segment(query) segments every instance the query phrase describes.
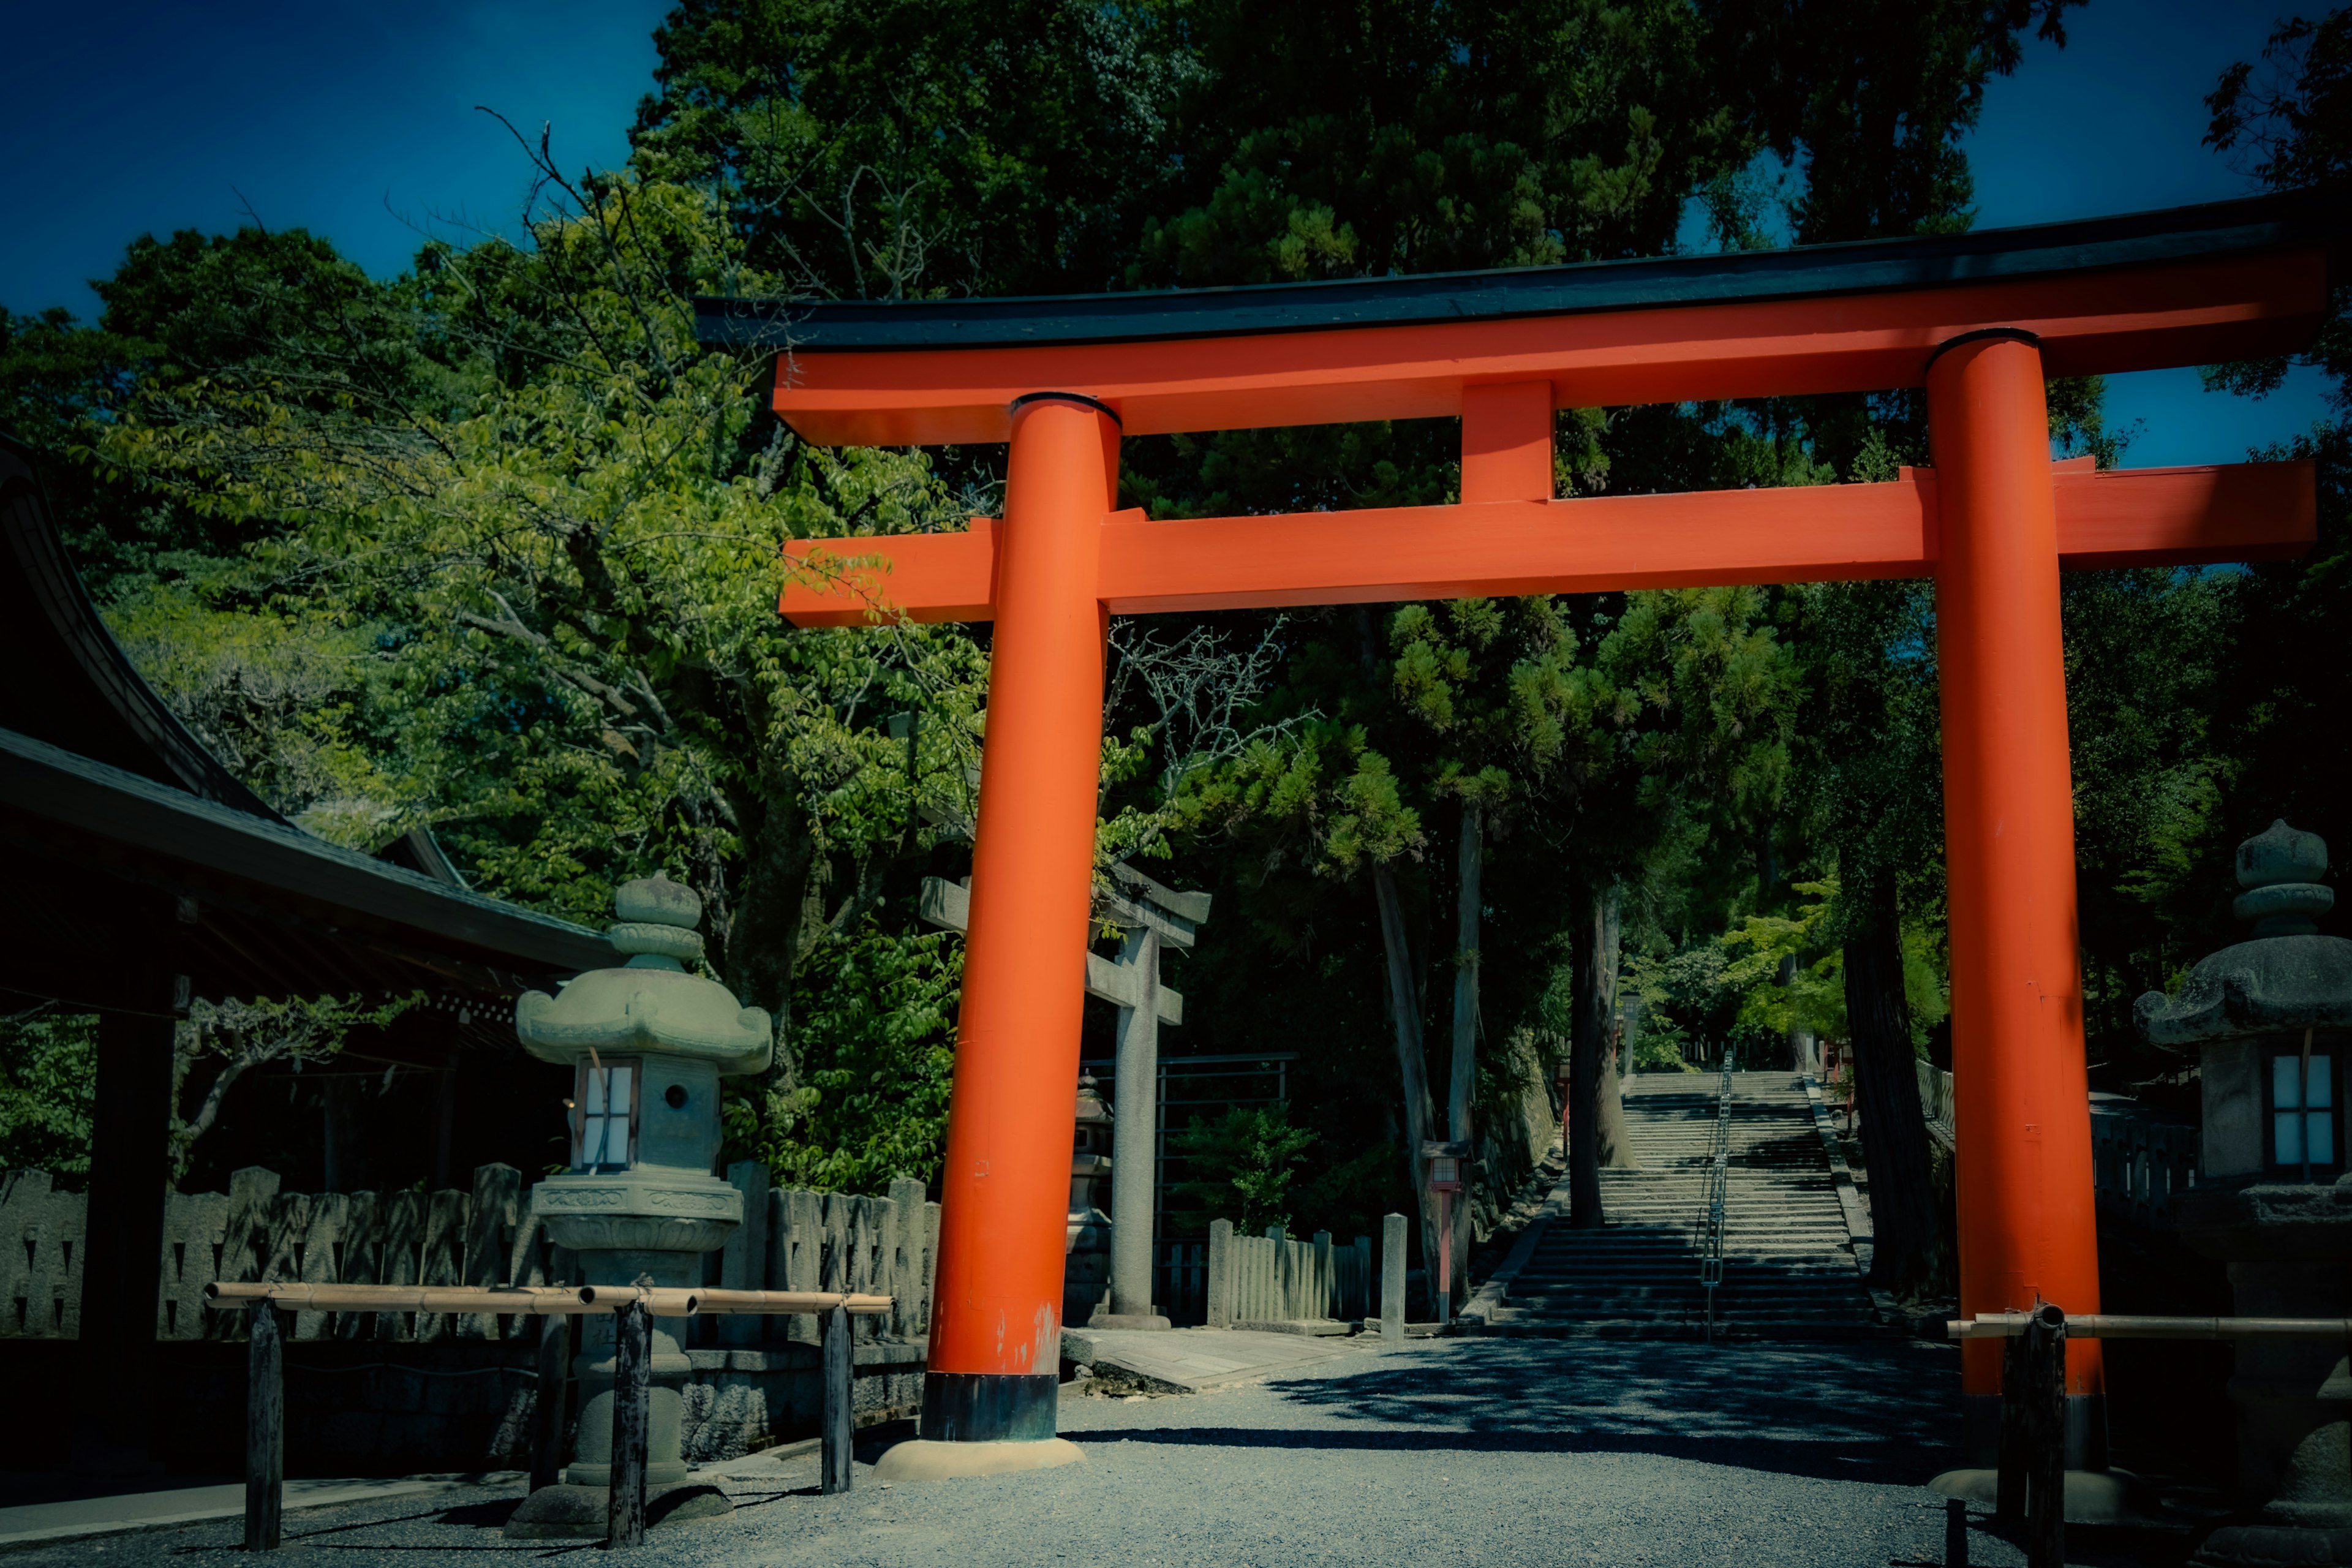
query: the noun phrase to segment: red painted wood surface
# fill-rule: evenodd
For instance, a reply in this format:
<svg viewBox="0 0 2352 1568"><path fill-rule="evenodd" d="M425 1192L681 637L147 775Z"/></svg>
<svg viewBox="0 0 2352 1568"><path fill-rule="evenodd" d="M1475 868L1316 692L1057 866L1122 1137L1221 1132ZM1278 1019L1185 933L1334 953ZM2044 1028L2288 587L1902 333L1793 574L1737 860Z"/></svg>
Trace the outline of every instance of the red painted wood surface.
<svg viewBox="0 0 2352 1568"><path fill-rule="evenodd" d="M2056 498L2071 490L2099 491L2105 481L2052 474L2042 363L2032 343L1997 339L1958 345L1937 360L1928 385L1931 445L1941 474L1941 543L1936 574L1957 1155L1960 1309L1968 1316L2030 1310L2045 1300L2070 1312L2097 1311L2099 1276L2076 913L2076 858L2060 592L2063 537ZM1981 1399L2000 1393L1999 1348L1990 1341L1963 1347L1963 1394ZM2069 1347L2070 1393L2103 1393L2099 1342L2086 1339Z"/></svg>
<svg viewBox="0 0 2352 1568"><path fill-rule="evenodd" d="M2261 256L2168 263L2089 274L1801 300L1146 342L878 352L800 350L779 355L773 407L803 437L821 445L1003 443L1014 398L1047 388L1086 394L1117 411L1126 436L1462 415L1465 389L1488 384L1546 382L1557 408L1921 386L1932 351L1956 335L1989 327L2020 327L2041 338L2048 374L2067 375L2155 368L2283 353L2305 343L2327 309L2326 255L2318 247Z"/></svg>
<svg viewBox="0 0 2352 1568"><path fill-rule="evenodd" d="M1115 614L1519 595L1717 584L1751 584L1929 575L1937 566L1937 483L1931 468L1882 483L1158 521L1129 510L1105 517L1097 595ZM2315 476L2307 461L2104 472L2062 464L2053 477L2061 564L2072 568L2242 561L2298 555L2315 539ZM920 622L990 619L997 525L979 518L969 532L801 542L789 547L804 569L779 606L798 626L856 625L895 611Z"/></svg>

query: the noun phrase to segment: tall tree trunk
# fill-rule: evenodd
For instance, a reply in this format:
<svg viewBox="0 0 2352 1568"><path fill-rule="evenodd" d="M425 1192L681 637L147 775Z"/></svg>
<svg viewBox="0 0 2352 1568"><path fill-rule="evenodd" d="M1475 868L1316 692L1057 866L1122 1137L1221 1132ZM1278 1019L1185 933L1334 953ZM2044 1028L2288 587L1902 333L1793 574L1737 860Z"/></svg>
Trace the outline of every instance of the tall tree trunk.
<svg viewBox="0 0 2352 1568"><path fill-rule="evenodd" d="M1604 897L1601 929L1600 998L1604 1045L1604 1064L1600 1108L1598 1160L1602 1169L1638 1169L1641 1163L1633 1152L1622 1104L1622 1067L1615 1006L1621 962L1620 888L1613 882Z"/></svg>
<svg viewBox="0 0 2352 1568"><path fill-rule="evenodd" d="M1803 1045L1803 1031L1796 1021L1795 996L1795 977L1797 970L1797 954L1784 953L1780 964L1777 980L1786 997L1790 1020L1783 1033L1790 1068L1801 1072L1810 1070Z"/></svg>
<svg viewBox="0 0 2352 1568"><path fill-rule="evenodd" d="M1883 877L1866 891L1869 923L1849 939L1843 949L1845 997L1855 1057L1856 1087L1875 1242L1871 1281L1894 1290L1916 1286L1935 1273L1941 1253L1939 1216L1931 1181L1927 1135L1918 1095L1916 1059L1905 993L1898 910L1892 879Z"/></svg>
<svg viewBox="0 0 2352 1568"><path fill-rule="evenodd" d="M807 925L806 907L816 869L816 844L787 780L772 778L763 816L755 832L722 952L714 954L725 981L746 1006L760 1006L770 1013L776 1035L776 1051L765 1082L770 1089L788 1090L797 1087L799 1064L792 1032L792 991Z"/></svg>
<svg viewBox="0 0 2352 1568"><path fill-rule="evenodd" d="M1457 928L1447 1131L1448 1142L1467 1144L1474 1141L1475 1058L1479 1007L1480 922L1483 847L1483 805L1474 801L1464 804L1458 848ZM1469 1186L1467 1182L1452 1206L1450 1247L1452 1284L1457 1296L1466 1293L1468 1261L1473 1231Z"/></svg>
<svg viewBox="0 0 2352 1568"><path fill-rule="evenodd" d="M1573 981L1568 1131L1571 1228L1595 1228L1604 1225L1600 1180L1604 1093L1615 1088L1608 1079L1608 1042L1612 1012L1607 978L1607 889L1589 883L1577 890L1573 934L1575 973Z"/></svg>
<svg viewBox="0 0 2352 1568"><path fill-rule="evenodd" d="M1380 919L1402 1094L1409 1177L1416 1197L1424 1259L1433 1293L1440 1237L1433 1195L1428 1186L1428 1163L1421 1152L1434 1121L1416 987L1412 968L1402 902L1391 868L1383 863L1372 868L1372 880Z"/></svg>

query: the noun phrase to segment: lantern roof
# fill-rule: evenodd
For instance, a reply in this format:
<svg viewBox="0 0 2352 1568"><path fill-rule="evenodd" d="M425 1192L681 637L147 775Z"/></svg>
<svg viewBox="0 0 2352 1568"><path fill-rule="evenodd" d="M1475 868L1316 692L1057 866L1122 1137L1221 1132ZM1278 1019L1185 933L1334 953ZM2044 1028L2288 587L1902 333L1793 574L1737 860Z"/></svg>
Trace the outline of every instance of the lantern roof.
<svg viewBox="0 0 2352 1568"><path fill-rule="evenodd" d="M519 999L516 1011L517 1035L533 1056L569 1065L591 1053L647 1051L716 1061L722 1075L764 1072L772 1056L773 1025L764 1009L743 1007L724 985L686 969L702 956L703 940L695 929L702 914L700 900L689 889L659 874L624 884L615 896L619 921L607 929L607 940L625 963L589 971L566 983L557 996L533 991Z"/></svg>

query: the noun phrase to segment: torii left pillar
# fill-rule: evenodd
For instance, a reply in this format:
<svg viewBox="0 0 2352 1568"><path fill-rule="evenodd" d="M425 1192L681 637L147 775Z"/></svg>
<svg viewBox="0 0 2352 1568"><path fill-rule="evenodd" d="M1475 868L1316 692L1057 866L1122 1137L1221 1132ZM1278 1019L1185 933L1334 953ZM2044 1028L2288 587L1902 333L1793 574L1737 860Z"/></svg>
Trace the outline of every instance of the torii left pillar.
<svg viewBox="0 0 2352 1568"><path fill-rule="evenodd" d="M2032 333L1994 328L1953 338L1933 355L1927 373L1930 434L1940 492L1937 618L1943 737L1956 1120L1960 1311L1969 1317L2026 1310L2045 1300L2074 1314L2099 1310L2099 1284L2075 900L2074 821L2059 584L2060 565L2042 355ZM2098 1340L2070 1338L2067 1347L2068 1469L2106 1468L2104 1383ZM1986 1338L1963 1344L1964 1420L1973 1466L1990 1465L2000 1415L2001 1342ZM1938 1479L1942 1490L1990 1485L1983 1469Z"/></svg>
<svg viewBox="0 0 2352 1568"><path fill-rule="evenodd" d="M1115 506L1119 423L1108 407L1084 396L1044 392L1015 402L995 593L995 623L959 1037L941 1194L940 1229L920 1439L886 1455L885 1474L910 1479L1041 1468L1080 1458L1079 1449L1056 1435L1065 1227L1088 935L1108 615L1097 595L1101 524Z"/></svg>

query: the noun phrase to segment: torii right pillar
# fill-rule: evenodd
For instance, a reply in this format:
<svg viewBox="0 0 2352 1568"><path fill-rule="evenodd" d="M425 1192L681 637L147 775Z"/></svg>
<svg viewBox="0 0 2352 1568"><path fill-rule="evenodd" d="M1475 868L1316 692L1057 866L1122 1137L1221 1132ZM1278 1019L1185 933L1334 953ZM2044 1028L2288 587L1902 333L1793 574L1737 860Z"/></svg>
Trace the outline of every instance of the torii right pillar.
<svg viewBox="0 0 2352 1568"><path fill-rule="evenodd" d="M2023 1309L2046 1300L2074 1314L2099 1311L2098 1262L2078 944L2074 825L2054 501L2042 354L2031 333L2001 329L1963 334L1938 348L1927 374L1940 536L1935 578L1944 763L1957 1152L1960 1310L1964 1317ZM2105 1399L2099 1342L2069 1339L2067 1465L2070 1471L2106 1468ZM1963 1394L1969 1462L1989 1466L1997 1447L2002 1342L1963 1342Z"/></svg>

